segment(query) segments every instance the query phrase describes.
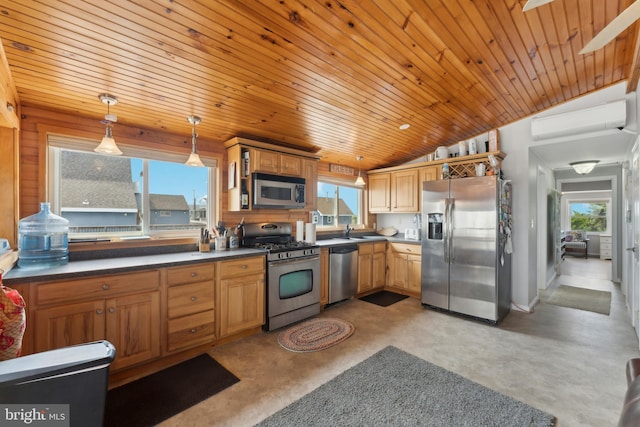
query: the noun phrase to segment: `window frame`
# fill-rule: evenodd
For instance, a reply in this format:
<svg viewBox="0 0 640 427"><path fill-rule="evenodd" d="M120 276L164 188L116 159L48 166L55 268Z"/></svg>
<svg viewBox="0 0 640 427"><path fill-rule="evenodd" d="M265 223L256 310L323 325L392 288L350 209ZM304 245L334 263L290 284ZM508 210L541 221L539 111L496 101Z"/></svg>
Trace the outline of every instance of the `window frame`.
<svg viewBox="0 0 640 427"><path fill-rule="evenodd" d="M606 229L602 231L594 231L586 230L587 235L611 234L612 230L612 198L592 197L583 198L578 197L576 198L567 198L566 203L566 207L565 230L571 230L572 228L571 221L572 217L571 204L587 203L592 204L606 204Z"/></svg>
<svg viewBox="0 0 640 427"><path fill-rule="evenodd" d="M358 191L358 201L357 199L358 208L357 223L352 225L356 228L365 228L366 224L365 223L366 215L364 211L365 207L365 188L354 184L353 180L340 179L334 177L318 176L317 185L316 204L317 206L317 200L321 195L319 188L321 184L327 184L345 187L352 188ZM322 225L320 221L317 225L318 231L328 231L343 230L342 224ZM312 212L318 212L317 208Z"/></svg>
<svg viewBox="0 0 640 427"><path fill-rule="evenodd" d="M58 190L60 182L59 175L60 149L72 150L94 154L93 149L98 145L99 141L74 136L48 133L46 139L47 161L46 184L52 212L60 216L60 203ZM148 201L148 180L149 176L148 167L148 161L154 161L171 162L184 164L189 155L159 150L151 150L119 142L118 146L125 157L140 159L143 161L143 198ZM216 157L199 153L202 161L208 169L207 202L207 215L206 220L207 228L211 229L220 217L221 207L219 202L212 206L212 201L218 201L221 190L220 177L220 167L221 161ZM102 236L97 236L97 232L86 238L105 238L111 241L118 241L134 239L163 239L198 238L200 230L162 230L154 231L150 229L148 221L143 223L142 232L120 233L106 233ZM146 203L142 209L143 218L150 218L149 207ZM76 238L83 238L79 235L75 235Z"/></svg>

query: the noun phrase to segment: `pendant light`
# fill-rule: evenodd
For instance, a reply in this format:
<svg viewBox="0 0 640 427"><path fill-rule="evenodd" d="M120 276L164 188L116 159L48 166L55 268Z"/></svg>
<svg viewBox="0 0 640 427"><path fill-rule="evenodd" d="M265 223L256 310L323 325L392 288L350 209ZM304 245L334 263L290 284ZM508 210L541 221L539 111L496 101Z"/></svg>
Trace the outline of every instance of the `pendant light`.
<svg viewBox="0 0 640 427"><path fill-rule="evenodd" d="M590 173L594 168L599 161L597 160L590 160L586 161L582 161L569 163L569 165L573 168L575 172L581 175L585 175Z"/></svg>
<svg viewBox="0 0 640 427"><path fill-rule="evenodd" d="M122 151L117 146L112 134L111 123L118 121L116 115L110 115L110 106L118 103L117 97L105 93L98 96L101 101L107 105L107 114L101 123L106 124L106 132L100 144L93 150L98 153L109 155L122 155Z"/></svg>
<svg viewBox="0 0 640 427"><path fill-rule="evenodd" d="M188 159L185 164L190 166L199 167L203 167L205 166L201 160L197 152L197 148L196 141L197 137L196 130L196 125L201 122L201 117L191 115L187 117L188 121L192 124L192 150L190 155Z"/></svg>
<svg viewBox="0 0 640 427"><path fill-rule="evenodd" d="M367 184L366 183L361 174L361 169L359 165L359 169L358 176L354 184L359 186L363 186ZM364 158L361 156L357 156L356 158L358 161L360 166L360 161Z"/></svg>

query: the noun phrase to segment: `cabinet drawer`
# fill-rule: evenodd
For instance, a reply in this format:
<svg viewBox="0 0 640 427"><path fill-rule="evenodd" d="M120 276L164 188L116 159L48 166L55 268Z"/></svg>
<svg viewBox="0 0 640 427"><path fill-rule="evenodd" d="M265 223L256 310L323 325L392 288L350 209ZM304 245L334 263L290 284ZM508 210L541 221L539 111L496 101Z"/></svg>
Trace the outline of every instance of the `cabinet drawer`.
<svg viewBox="0 0 640 427"><path fill-rule="evenodd" d="M248 274L263 273L265 269L265 258L262 256L259 257L245 258L227 261L223 261L219 263L220 273L220 278L226 278Z"/></svg>
<svg viewBox="0 0 640 427"><path fill-rule="evenodd" d="M214 310L204 312L188 316L178 319L168 321L168 351L172 351L209 342L213 342L215 337L214 318Z"/></svg>
<svg viewBox="0 0 640 427"><path fill-rule="evenodd" d="M168 282L169 286L180 284L200 282L214 279L214 263L208 263L206 264L199 264L182 267L175 267L168 269Z"/></svg>
<svg viewBox="0 0 640 427"><path fill-rule="evenodd" d="M37 285L36 294L36 304L40 305L72 301L109 298L117 295L134 292L137 293L147 291L152 291L159 288L159 270L151 270L153 271L133 272L128 274L94 277L41 284Z"/></svg>
<svg viewBox="0 0 640 427"><path fill-rule="evenodd" d="M358 251L359 255L370 254L374 253L374 244L372 243L360 243L358 246Z"/></svg>
<svg viewBox="0 0 640 427"><path fill-rule="evenodd" d="M419 245L414 244L396 243L391 243L391 247L394 251L403 253L412 254L421 254L421 246Z"/></svg>
<svg viewBox="0 0 640 427"><path fill-rule="evenodd" d="M602 252L604 251L608 251L610 252L612 248L612 244L610 243L604 243L606 244L601 243L600 247L600 251Z"/></svg>
<svg viewBox="0 0 640 427"><path fill-rule="evenodd" d="M374 248L374 252L378 253L379 252L385 252L386 250L386 242L375 242L373 246Z"/></svg>
<svg viewBox="0 0 640 427"><path fill-rule="evenodd" d="M207 310L213 310L214 306L214 285L213 281L206 281L197 283L171 287L168 290L168 318L174 318Z"/></svg>

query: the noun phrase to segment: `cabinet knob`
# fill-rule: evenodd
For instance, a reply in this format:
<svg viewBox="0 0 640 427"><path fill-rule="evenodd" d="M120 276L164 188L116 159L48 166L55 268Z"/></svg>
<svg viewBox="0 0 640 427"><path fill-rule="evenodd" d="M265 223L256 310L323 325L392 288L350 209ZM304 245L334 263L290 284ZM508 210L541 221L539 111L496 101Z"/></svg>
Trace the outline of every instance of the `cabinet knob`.
<svg viewBox="0 0 640 427"><path fill-rule="evenodd" d="M105 290L109 290L110 288L109 284L106 284L106 283L102 285L102 289Z"/></svg>
<svg viewBox="0 0 640 427"><path fill-rule="evenodd" d="M103 311L102 309L97 309L96 312L97 315L102 315Z"/></svg>
<svg viewBox="0 0 640 427"><path fill-rule="evenodd" d="M108 313L115 313L116 309L113 307L109 307L108 311L110 312Z"/></svg>
<svg viewBox="0 0 640 427"><path fill-rule="evenodd" d="M195 333L198 331L196 330L198 329L194 328L190 330L190 333Z"/></svg>
<svg viewBox="0 0 640 427"><path fill-rule="evenodd" d="M191 299L191 301L195 302L197 299L197 297L196 296L192 296Z"/></svg>
<svg viewBox="0 0 640 427"><path fill-rule="evenodd" d="M243 269L247 269L248 267L246 264L245 265L241 265L241 267L239 268Z"/></svg>
<svg viewBox="0 0 640 427"><path fill-rule="evenodd" d="M196 272L192 272L191 275L191 277L197 277L197 273Z"/></svg>

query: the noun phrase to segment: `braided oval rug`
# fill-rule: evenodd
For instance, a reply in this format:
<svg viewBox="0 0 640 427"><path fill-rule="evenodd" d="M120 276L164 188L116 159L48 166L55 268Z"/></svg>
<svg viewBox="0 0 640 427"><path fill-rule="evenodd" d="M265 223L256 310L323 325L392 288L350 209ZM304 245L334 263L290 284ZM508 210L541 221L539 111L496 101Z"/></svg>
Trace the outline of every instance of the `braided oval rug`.
<svg viewBox="0 0 640 427"><path fill-rule="evenodd" d="M277 339L279 344L286 349L295 352L312 352L322 350L336 345L350 337L355 332L355 327L350 322L335 318L314 318L291 327L279 334Z"/></svg>

